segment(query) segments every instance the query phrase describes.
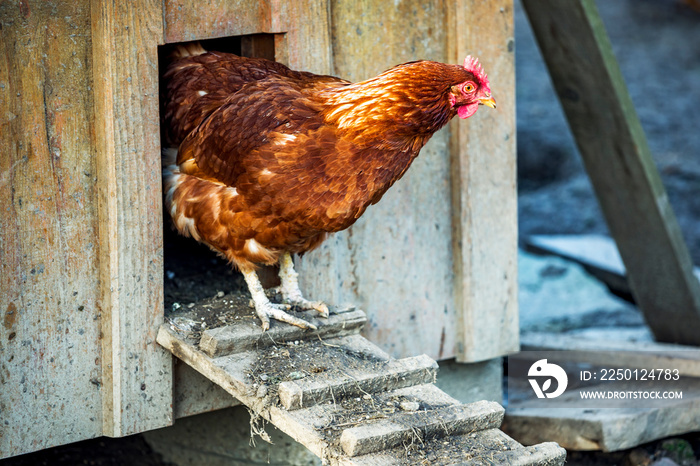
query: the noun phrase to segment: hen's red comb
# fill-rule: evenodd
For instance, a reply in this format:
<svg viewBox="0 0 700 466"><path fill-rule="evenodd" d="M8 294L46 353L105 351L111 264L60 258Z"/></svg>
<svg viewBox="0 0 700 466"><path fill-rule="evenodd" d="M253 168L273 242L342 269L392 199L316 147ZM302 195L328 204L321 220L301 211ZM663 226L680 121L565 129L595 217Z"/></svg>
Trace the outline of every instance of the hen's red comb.
<svg viewBox="0 0 700 466"><path fill-rule="evenodd" d="M463 67L474 75L481 82L483 86L487 88L487 92L490 92L490 90L488 78L477 58L469 55L465 58Z"/></svg>

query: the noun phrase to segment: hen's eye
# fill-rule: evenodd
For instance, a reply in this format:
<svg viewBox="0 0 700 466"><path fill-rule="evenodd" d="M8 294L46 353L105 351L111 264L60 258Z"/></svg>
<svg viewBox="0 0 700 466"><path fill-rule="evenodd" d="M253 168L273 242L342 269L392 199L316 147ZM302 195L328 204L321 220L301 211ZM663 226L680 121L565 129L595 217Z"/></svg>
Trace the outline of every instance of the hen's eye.
<svg viewBox="0 0 700 466"><path fill-rule="evenodd" d="M475 88L474 84L470 83L466 83L463 87L463 91L467 93L469 93L475 90Z"/></svg>

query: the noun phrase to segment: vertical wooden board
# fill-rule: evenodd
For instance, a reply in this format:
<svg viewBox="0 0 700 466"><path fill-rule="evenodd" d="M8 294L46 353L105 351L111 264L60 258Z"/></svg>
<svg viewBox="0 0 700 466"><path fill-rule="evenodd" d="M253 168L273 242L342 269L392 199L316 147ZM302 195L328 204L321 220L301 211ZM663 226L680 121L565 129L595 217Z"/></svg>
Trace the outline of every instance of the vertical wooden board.
<svg viewBox="0 0 700 466"><path fill-rule="evenodd" d="M700 284L694 275L692 262L660 177L652 158L642 129L594 1L579 0L565 3L553 1L523 2L589 175L612 235L616 241L626 268L633 294L656 338L662 341L698 345L700 340Z"/></svg>
<svg viewBox="0 0 700 466"><path fill-rule="evenodd" d="M291 0L271 0L271 9L270 26L271 32L284 32L284 42L282 46L286 49L279 54L284 57L283 62L294 69L304 70L320 74L329 74L333 72L333 68L330 29L329 0L310 0L302 2Z"/></svg>
<svg viewBox="0 0 700 466"><path fill-rule="evenodd" d="M346 79L358 81L372 77L399 63L419 59L446 60L445 42L446 38L443 18L446 0L408 0L396 2L379 2L372 0L353 1L349 0L330 0L332 43L335 73Z"/></svg>
<svg viewBox="0 0 700 466"><path fill-rule="evenodd" d="M465 123L452 121L453 231L455 286L457 305L457 330L459 345L456 354L457 360L463 362L484 361L519 349L519 330L517 292L517 220L514 52L513 8L511 0L455 0L450 6L447 17L451 60L463 60L467 53L478 57L489 77L493 95L498 105L496 110L482 109Z"/></svg>
<svg viewBox="0 0 700 466"><path fill-rule="evenodd" d="M100 328L96 190L96 173L92 144L93 104L91 91L90 11L85 2L0 2L0 239L0 457L11 456L97 436L101 434L100 345L99 340Z"/></svg>
<svg viewBox="0 0 700 466"><path fill-rule="evenodd" d="M367 311L369 320L364 335L397 357L424 353L439 359L453 357L455 349L451 235L449 153L449 132L444 130L434 136L405 176L392 187L378 204L371 207L350 230L333 235L320 249L304 256L298 265L303 289L310 296L338 304L354 304ZM422 58L445 61L444 1L420 0L389 2L334 0L331 4L334 74L353 81L359 81L374 76L396 64Z"/></svg>
<svg viewBox="0 0 700 466"><path fill-rule="evenodd" d="M99 223L102 326L104 435L122 436L172 424L172 377L171 356L155 342L156 332L163 319L163 301L162 200L159 132L157 46L163 40L162 9L160 1L117 2L94 0L92 4L93 67L97 172L99 193Z"/></svg>
<svg viewBox="0 0 700 466"><path fill-rule="evenodd" d="M270 0L207 0L205 7L202 2L197 0L163 0L164 43L172 43L266 32L281 32L272 28L270 22Z"/></svg>

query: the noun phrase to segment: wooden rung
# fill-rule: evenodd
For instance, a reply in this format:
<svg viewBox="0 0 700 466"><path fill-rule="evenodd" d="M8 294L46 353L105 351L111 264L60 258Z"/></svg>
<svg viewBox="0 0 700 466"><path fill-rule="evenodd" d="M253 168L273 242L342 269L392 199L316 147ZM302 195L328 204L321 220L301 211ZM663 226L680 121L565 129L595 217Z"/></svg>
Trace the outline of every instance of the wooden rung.
<svg viewBox="0 0 700 466"><path fill-rule="evenodd" d="M332 338L357 333L361 330L367 321L365 313L360 310L350 310L346 311L337 311L326 319L318 317L318 313L314 311L299 313L301 317L317 326L317 330L309 330L272 320L269 330L263 332L258 320L242 321L232 325L205 330L200 341L200 349L210 356L215 357L256 348L262 348L291 341L315 338Z"/></svg>
<svg viewBox="0 0 700 466"><path fill-rule="evenodd" d="M340 394L345 397L349 397L426 383L434 382L438 368L437 363L426 355L415 357L388 361L380 365L368 365L364 370L350 369L344 370L342 376L329 380L327 378L311 377L295 381L286 381L279 384L278 392L281 404L288 410L293 410L331 400Z"/></svg>
<svg viewBox="0 0 700 466"><path fill-rule="evenodd" d="M500 427L505 410L496 403L486 401L463 405L431 384L420 385L322 404L286 413L278 422L296 431L313 425L314 433L306 432L304 437L314 437L308 446L314 453L320 454L322 450L313 451L322 444L339 445L347 456L362 455L392 448L403 443L421 442L425 439L490 429ZM412 408L404 408L405 404L416 405Z"/></svg>
<svg viewBox="0 0 700 466"><path fill-rule="evenodd" d="M344 431L340 438L340 444L347 456L354 456L377 452L405 443L409 443L427 438L450 436L500 427L503 417L504 409L495 402L481 401L472 404L443 407L423 412L404 413L372 423L350 428Z"/></svg>
<svg viewBox="0 0 700 466"><path fill-rule="evenodd" d="M700 377L700 352L697 347L653 342L639 342L616 340L597 340L580 338L549 332L529 332L521 337L522 347L528 358L536 358L539 353L542 359L556 351L557 361L568 362L579 362L606 367L672 369L677 369L681 375L692 377ZM519 358L518 353L508 356L512 358Z"/></svg>
<svg viewBox="0 0 700 466"><path fill-rule="evenodd" d="M418 443L403 445L385 451L347 458L336 463L343 466L394 466L410 464L428 464L436 466L459 464L466 465L505 465L514 466L537 465L563 465L566 457L566 451L553 442L524 447L497 429L482 431L447 437L437 438Z"/></svg>

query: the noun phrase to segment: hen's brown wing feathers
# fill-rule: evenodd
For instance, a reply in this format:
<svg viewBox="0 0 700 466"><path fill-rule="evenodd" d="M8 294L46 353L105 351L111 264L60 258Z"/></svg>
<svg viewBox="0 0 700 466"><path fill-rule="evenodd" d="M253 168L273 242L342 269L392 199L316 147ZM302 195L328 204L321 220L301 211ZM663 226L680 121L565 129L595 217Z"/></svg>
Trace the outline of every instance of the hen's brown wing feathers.
<svg viewBox="0 0 700 466"><path fill-rule="evenodd" d="M280 77L294 82L301 88L309 88L348 84L348 82L331 76L325 76L292 70L280 63L262 59L240 57L232 54L217 52L210 52L180 59L173 63L163 76L167 84L165 90L166 95L164 113L165 122L169 130L168 136L171 143L178 144L214 110L220 106L228 97L242 89L245 85L273 77Z"/></svg>
<svg viewBox="0 0 700 466"><path fill-rule="evenodd" d="M263 170L270 162L256 153L260 148L269 145L274 150L297 138L297 133L313 131L319 128L323 123L319 105L286 80L275 77L268 78L244 85L238 92L230 96L207 116L181 143L178 163L193 158L202 171L228 185L235 186L237 178L246 170L254 169Z"/></svg>

